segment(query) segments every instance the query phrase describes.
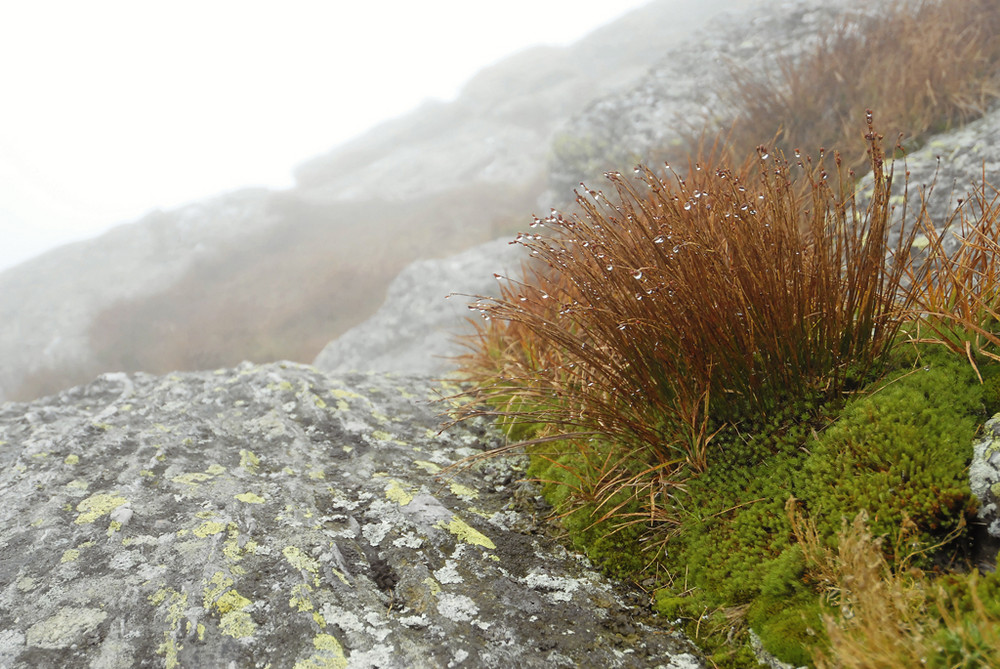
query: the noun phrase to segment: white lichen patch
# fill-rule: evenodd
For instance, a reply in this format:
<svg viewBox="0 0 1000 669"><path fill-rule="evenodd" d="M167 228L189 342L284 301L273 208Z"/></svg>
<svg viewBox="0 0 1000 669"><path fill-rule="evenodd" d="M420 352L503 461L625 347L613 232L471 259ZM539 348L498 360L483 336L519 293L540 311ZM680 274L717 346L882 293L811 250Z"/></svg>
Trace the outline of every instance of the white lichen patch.
<svg viewBox="0 0 1000 669"><path fill-rule="evenodd" d="M416 549L420 548L424 543L424 539L418 535L412 532L408 532L391 543L396 547Z"/></svg>
<svg viewBox="0 0 1000 669"><path fill-rule="evenodd" d="M460 595L445 593L438 595L437 606L438 612L443 616L457 622L464 622L473 620L479 613L478 607L472 599L464 595Z"/></svg>
<svg viewBox="0 0 1000 669"><path fill-rule="evenodd" d="M459 573L458 574L457 566L454 560L447 560L445 566L433 572L434 575L438 582L445 584L463 583L463 579Z"/></svg>
<svg viewBox="0 0 1000 669"><path fill-rule="evenodd" d="M31 647L46 649L61 649L68 648L77 643L85 636L95 631L102 622L107 618L107 614L99 609L79 607L63 607L53 616L31 626L26 632L26 644Z"/></svg>
<svg viewBox="0 0 1000 669"><path fill-rule="evenodd" d="M544 592L554 602L566 602L571 601L573 595L580 587L580 582L572 578L551 576L547 574L532 572L522 579L523 583L534 590Z"/></svg>
<svg viewBox="0 0 1000 669"><path fill-rule="evenodd" d="M346 632L359 634L363 632L365 628L363 624L356 614L351 611L337 608L327 602L321 607L320 612L327 623L335 625Z"/></svg>
<svg viewBox="0 0 1000 669"><path fill-rule="evenodd" d="M366 540L373 546L378 546L385 537L392 529L392 524L386 520L378 523L370 523L363 526L361 531Z"/></svg>

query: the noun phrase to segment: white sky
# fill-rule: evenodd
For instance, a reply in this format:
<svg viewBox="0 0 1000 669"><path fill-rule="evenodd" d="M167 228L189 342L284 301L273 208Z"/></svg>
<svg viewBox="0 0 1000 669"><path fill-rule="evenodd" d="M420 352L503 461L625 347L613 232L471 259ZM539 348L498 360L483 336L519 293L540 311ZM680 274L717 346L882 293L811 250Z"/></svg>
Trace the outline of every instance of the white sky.
<svg viewBox="0 0 1000 669"><path fill-rule="evenodd" d="M154 208L167 208L244 186L289 187L293 167L387 118L403 114L429 98L452 99L462 84L482 67L533 44L568 44L647 0L421 0L116 0L0 0L0 270L60 243L94 235L115 224L135 219Z"/></svg>

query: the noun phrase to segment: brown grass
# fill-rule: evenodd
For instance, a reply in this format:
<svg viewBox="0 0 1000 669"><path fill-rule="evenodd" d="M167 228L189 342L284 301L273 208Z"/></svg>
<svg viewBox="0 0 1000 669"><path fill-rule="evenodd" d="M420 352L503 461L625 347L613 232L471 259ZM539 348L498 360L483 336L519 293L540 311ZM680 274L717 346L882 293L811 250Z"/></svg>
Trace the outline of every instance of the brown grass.
<svg viewBox="0 0 1000 669"><path fill-rule="evenodd" d="M967 588L972 607L971 613L925 573L912 567L905 557L892 566L887 563L880 539L872 536L867 527L867 515L862 511L849 526L845 523L834 549L822 544L813 524L800 516L793 497L786 507L797 540L810 564L810 573L825 590L830 612L823 617L830 647L816 652L816 669L901 669L913 667L970 668L1000 666L1000 618L986 609L977 591L977 577L973 574L967 577ZM900 541L905 541L905 530Z"/></svg>
<svg viewBox="0 0 1000 669"><path fill-rule="evenodd" d="M988 183L984 173L981 182L955 212L944 228L936 229L925 221L924 230L927 244L921 259L924 271L911 277L916 293L914 318L920 318L923 332L915 337L918 341L937 343L948 347L952 352L967 357L974 368L978 359L988 358L1000 362L1000 227L1000 192Z"/></svg>
<svg viewBox="0 0 1000 669"><path fill-rule="evenodd" d="M733 66L731 87L721 95L732 104L736 121L730 140L736 155L743 155L760 143L771 142L777 133L777 147L790 155L795 148L812 153L823 147L838 147L848 168L857 169L866 164L866 146L854 129L866 108L878 109L880 129L890 138L902 133L910 140L944 130L982 115L1000 95L1000 4L992 0L930 0L920 3L891 1L877 19L847 20L839 25L824 26L820 44L800 59L776 58L773 69L762 71Z"/></svg>
<svg viewBox="0 0 1000 669"><path fill-rule="evenodd" d="M756 159L735 168L709 155L684 178L673 172L669 182L644 169L637 184L617 174L608 175L618 195L615 199L593 190L578 199L583 216L552 215L518 240L543 267L530 282L510 281L501 299L473 305L491 320L480 341L489 344L467 359L465 369L483 383L473 401L517 401L490 413L546 426L562 436L600 435L648 463L705 467L715 416L730 419L765 414L785 398L816 393L837 394L853 373L862 375L886 356L900 324L899 286L907 267L899 248L889 261L888 235L890 174L885 171L881 146L869 118L868 139L876 192L866 212L857 211L847 176L805 159L791 165L761 149ZM793 186L798 179L807 183L804 196Z"/></svg>

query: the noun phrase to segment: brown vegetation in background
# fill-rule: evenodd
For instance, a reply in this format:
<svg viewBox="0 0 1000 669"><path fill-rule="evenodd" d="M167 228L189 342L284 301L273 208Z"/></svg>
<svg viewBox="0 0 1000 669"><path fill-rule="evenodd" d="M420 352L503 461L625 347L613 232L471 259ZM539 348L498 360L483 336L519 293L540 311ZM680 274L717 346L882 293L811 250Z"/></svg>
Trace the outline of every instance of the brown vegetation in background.
<svg viewBox="0 0 1000 669"><path fill-rule="evenodd" d="M778 58L772 71L750 71L737 65L733 67L732 85L720 96L731 103L735 121L729 141L734 156L742 156L761 143L773 144L790 156L795 149L812 154L823 148L837 147L849 169L864 166L866 145L855 129L866 108L878 109L882 133L893 138L902 133L908 141L945 130L982 115L1000 94L1000 4L993 0L942 0L916 3L890 2L880 19L825 26L818 45L797 60Z"/></svg>
<svg viewBox="0 0 1000 669"><path fill-rule="evenodd" d="M152 373L233 366L244 360L263 362L283 359L309 363L330 340L369 317L381 304L390 281L410 262L419 258L443 257L514 230L534 205L542 184L521 188L475 185L407 201L339 202L312 201L292 194L275 194L269 214L281 222L261 233L236 239L220 253L197 260L187 274L163 293L119 302L97 315L89 332L94 363L72 369L41 369L26 380L10 399L29 400L89 380L104 371L144 371Z"/></svg>

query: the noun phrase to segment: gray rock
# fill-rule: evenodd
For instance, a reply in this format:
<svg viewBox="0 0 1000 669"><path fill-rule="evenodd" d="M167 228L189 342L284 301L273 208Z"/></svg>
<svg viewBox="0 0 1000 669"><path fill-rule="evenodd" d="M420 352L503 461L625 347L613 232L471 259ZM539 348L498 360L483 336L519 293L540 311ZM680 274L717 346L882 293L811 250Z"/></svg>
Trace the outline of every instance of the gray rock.
<svg viewBox="0 0 1000 669"><path fill-rule="evenodd" d="M520 262L527 258L522 247L510 244L507 239L497 239L446 259L416 261L407 267L391 284L384 304L371 318L328 344L314 361L314 366L327 371L370 371L443 375L455 366L449 358L464 352L455 334L473 331L466 320L474 315L468 308L471 300L463 295L499 296L499 289L494 274L519 274Z"/></svg>
<svg viewBox="0 0 1000 669"><path fill-rule="evenodd" d="M984 175L987 182L995 184L1000 180L1000 107L995 107L980 119L953 130L930 137L920 148L912 151L903 159L894 161L894 177L892 189L892 202L898 207L894 212L894 231L890 241L894 246L901 230L908 230L920 212L920 202L926 207L926 222L939 229L954 218L955 212L961 203L970 201L970 195L983 185ZM949 252L956 250L960 242L957 236L947 235L944 242L945 249ZM869 176L861 181L862 201L870 195L873 180ZM917 253L927 245L927 235L920 234L916 237L913 251ZM908 187L910 204L904 212L900 206ZM976 211L970 208L967 213L974 219ZM992 199L991 190L987 188L987 201Z"/></svg>
<svg viewBox="0 0 1000 669"><path fill-rule="evenodd" d="M969 473L971 490L980 502L978 521L984 525L989 536L996 540L1000 540L1000 491L1000 414L997 414L985 424L982 435L973 447L973 455Z"/></svg>
<svg viewBox="0 0 1000 669"><path fill-rule="evenodd" d="M499 443L487 424L468 423L440 434L438 413L449 405L429 402L455 388L437 388L424 379L376 375L328 376L310 367L287 363L166 376L108 374L91 383L33 403L0 404L0 666L11 669L85 667L660 667L690 669L703 666L696 648L669 630L655 627L626 604L632 597L592 571L585 560L562 549L538 522L536 489L518 481L521 459L491 460L448 472L442 470Z"/></svg>

